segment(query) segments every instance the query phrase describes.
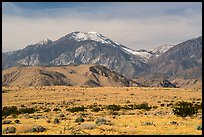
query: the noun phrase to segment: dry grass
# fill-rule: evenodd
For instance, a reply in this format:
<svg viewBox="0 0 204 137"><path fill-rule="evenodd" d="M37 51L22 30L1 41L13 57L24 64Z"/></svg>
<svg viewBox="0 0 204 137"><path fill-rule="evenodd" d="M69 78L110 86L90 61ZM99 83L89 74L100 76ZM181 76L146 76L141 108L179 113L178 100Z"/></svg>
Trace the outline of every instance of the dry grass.
<svg viewBox="0 0 204 137"><path fill-rule="evenodd" d="M19 115L17 119L21 120L21 124L8 124L17 127L17 134L51 134L49 135L58 134L101 134L99 135L107 134L111 135L118 134L124 134L129 135L131 134L138 135L142 134L157 135L163 134L168 135L183 134L198 135L202 134L202 130L196 130L196 126L201 124L202 119L196 117L183 119L172 114L172 110L171 106L166 107L166 104L173 103L173 104L179 101L202 102L202 94L201 90L197 91L192 90L194 89L160 88L121 87L88 88L57 86L51 87L3 87L3 90L11 90L8 92L3 94L2 100L3 106L15 106L19 107L24 104L27 107L34 107L41 108L41 111L35 113L35 115L41 115L49 117L52 123L48 123L46 118L35 119L31 118L27 119L22 115ZM93 112L89 109L87 109L83 112L78 112L72 113L66 110L67 108L84 105L84 106L96 104L103 106L113 104L117 104L122 106L130 104L139 104L145 101L152 106L158 106L158 109L151 109L150 111L140 110L120 110L115 117L109 110L105 110L97 112ZM89 129L78 130L79 125L74 120L80 116L80 114L88 114L84 116L85 122L83 123L88 123L95 124L95 120L99 117L104 117L110 120L112 124L98 126L94 129L88 130ZM40 125L47 128L47 132L35 133L25 132L33 125ZM55 117L56 117L62 112L66 115L66 119L60 120L60 124L54 124L53 122ZM43 112L45 108L50 108L52 110L55 108L61 108L61 112ZM144 126L142 125L143 122L152 122L156 125ZM171 125L170 121L175 121L180 125ZM3 129L9 125L2 125ZM165 107L161 107L162 103L164 103ZM9 116L12 121L16 120ZM162 114L156 115L159 111Z"/></svg>

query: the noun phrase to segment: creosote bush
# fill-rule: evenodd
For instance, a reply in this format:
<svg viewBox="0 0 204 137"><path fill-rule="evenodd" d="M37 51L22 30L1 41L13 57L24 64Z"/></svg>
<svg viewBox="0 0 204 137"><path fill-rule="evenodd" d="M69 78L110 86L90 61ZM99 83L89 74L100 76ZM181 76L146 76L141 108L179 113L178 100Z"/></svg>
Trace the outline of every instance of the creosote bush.
<svg viewBox="0 0 204 137"><path fill-rule="evenodd" d="M145 102L143 103L136 105L138 104L132 104L126 105L123 107L121 108L129 110L140 109L150 110L152 107L148 105L149 104ZM157 107L158 106L154 106L155 110Z"/></svg>
<svg viewBox="0 0 204 137"><path fill-rule="evenodd" d="M181 117L192 116L195 114L197 114L198 110L198 108L194 106L193 105L193 104L189 102L179 101L181 102L177 102L173 108L173 110L172 110L174 114Z"/></svg>
<svg viewBox="0 0 204 137"><path fill-rule="evenodd" d="M66 109L66 111L69 111L73 113L74 112L84 111L86 109L82 104L82 106L70 108Z"/></svg>
<svg viewBox="0 0 204 137"><path fill-rule="evenodd" d="M23 108L17 109L17 107L15 106L5 106L4 108L3 106L2 115L2 116L6 117L10 115L15 116L15 117L20 114L25 114L26 113L30 114L35 112L39 110L35 109L36 108Z"/></svg>
<svg viewBox="0 0 204 137"><path fill-rule="evenodd" d="M119 111L121 108L121 106L119 105L112 104L114 105L109 105L106 107L108 110Z"/></svg>
<svg viewBox="0 0 204 137"><path fill-rule="evenodd" d="M99 107L96 105L91 105L90 104L89 109L93 109L90 111L94 112L98 112L103 110L103 108Z"/></svg>
<svg viewBox="0 0 204 137"><path fill-rule="evenodd" d="M138 105L135 106L135 109L142 109L149 110L153 107L147 105L149 104L145 102L143 103L142 103Z"/></svg>
<svg viewBox="0 0 204 137"><path fill-rule="evenodd" d="M54 108L53 111L61 111L61 109L59 108Z"/></svg>

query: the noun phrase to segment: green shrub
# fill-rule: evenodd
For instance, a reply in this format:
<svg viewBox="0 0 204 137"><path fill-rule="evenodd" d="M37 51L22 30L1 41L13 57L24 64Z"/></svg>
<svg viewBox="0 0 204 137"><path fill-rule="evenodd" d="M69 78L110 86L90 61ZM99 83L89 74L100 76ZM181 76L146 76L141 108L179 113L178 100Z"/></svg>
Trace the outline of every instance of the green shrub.
<svg viewBox="0 0 204 137"><path fill-rule="evenodd" d="M166 105L163 103L159 105L162 107Z"/></svg>
<svg viewBox="0 0 204 137"><path fill-rule="evenodd" d="M84 120L81 116L80 118L78 118L74 121L77 122L84 122Z"/></svg>
<svg viewBox="0 0 204 137"><path fill-rule="evenodd" d="M183 117L190 116L194 116L192 115L197 114L198 110L198 108L194 106L193 105L192 103L188 102L181 101L181 102L176 103L174 107L173 106L173 110L172 110L175 115Z"/></svg>
<svg viewBox="0 0 204 137"><path fill-rule="evenodd" d="M86 109L82 104L82 106L70 108L68 109L65 110L68 111L69 111L73 113L74 112L84 111Z"/></svg>
<svg viewBox="0 0 204 137"><path fill-rule="evenodd" d="M59 108L54 108L53 111L61 111L61 109Z"/></svg>
<svg viewBox="0 0 204 137"><path fill-rule="evenodd" d="M126 106L122 107L122 109L133 110L134 109L134 105L130 104L128 105L124 105Z"/></svg>
<svg viewBox="0 0 204 137"><path fill-rule="evenodd" d="M195 109L201 109L202 111L202 102L200 104L196 104L193 106L197 108Z"/></svg>
<svg viewBox="0 0 204 137"><path fill-rule="evenodd" d="M108 110L119 111L121 108L121 106L119 105L112 104L114 105L109 105L106 107Z"/></svg>
<svg viewBox="0 0 204 137"><path fill-rule="evenodd" d="M98 112L104 110L102 108L95 106L91 107L92 110L90 111L94 112Z"/></svg>
<svg viewBox="0 0 204 137"><path fill-rule="evenodd" d="M19 111L20 114L25 114L26 113L30 114L35 112L38 111L34 108L20 108Z"/></svg>
<svg viewBox="0 0 204 137"><path fill-rule="evenodd" d="M9 124L13 121L9 120L4 120L3 119L2 124Z"/></svg>
<svg viewBox="0 0 204 137"><path fill-rule="evenodd" d="M154 106L151 108L156 109L158 108L158 106Z"/></svg>
<svg viewBox="0 0 204 137"><path fill-rule="evenodd" d="M153 107L150 106L149 108L148 103L145 102L138 105L136 105L135 104L134 109L142 109L149 110Z"/></svg>
<svg viewBox="0 0 204 137"><path fill-rule="evenodd" d="M3 107L2 114L2 116L6 117L10 115L11 115L15 118L17 118L17 115L22 114L28 113L29 114L33 113L37 111L35 108L23 108L17 109L17 107L15 106L7 106L9 107L5 106L7 107Z"/></svg>
<svg viewBox="0 0 204 137"><path fill-rule="evenodd" d="M18 110L16 106L5 106L4 108L3 106L2 115L2 116L6 117L12 114L19 114Z"/></svg>
<svg viewBox="0 0 204 137"><path fill-rule="evenodd" d="M43 111L46 112L50 112L52 110L48 108L47 108Z"/></svg>

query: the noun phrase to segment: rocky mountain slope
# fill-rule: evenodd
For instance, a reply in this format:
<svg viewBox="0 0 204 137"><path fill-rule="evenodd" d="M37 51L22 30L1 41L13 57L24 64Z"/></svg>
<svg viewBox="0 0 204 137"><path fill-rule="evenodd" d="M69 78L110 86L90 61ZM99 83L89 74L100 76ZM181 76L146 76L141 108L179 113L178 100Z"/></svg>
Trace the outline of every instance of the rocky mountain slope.
<svg viewBox="0 0 204 137"><path fill-rule="evenodd" d="M158 85L158 82L154 83L154 79L159 76L161 79L159 83L165 80L167 80L171 82L177 79L189 79L193 81L197 80L200 81L202 80L202 36L180 43L176 45L163 45L154 49L148 51L146 50L134 50L127 47L123 45L113 41L98 33L94 32L78 32L80 31L70 33L63 37L55 41L47 39L34 44L29 45L23 49L18 50L10 52L2 53L2 70L16 66L55 66L68 65L91 64L98 64L107 67L107 68L125 76L129 78L139 79L145 83L149 83L149 85ZM186 85L181 83L177 85ZM141 80L146 78L146 81Z"/></svg>
<svg viewBox="0 0 204 137"><path fill-rule="evenodd" d="M96 87L112 87L118 86L116 87L127 86L125 87L134 86L141 86L140 84L117 73L113 71L112 71L105 67L100 65L79 65L75 66L58 66L54 67L36 66L21 66L13 67L2 71L2 84L4 85L15 86L48 86L58 85L75 86Z"/></svg>
<svg viewBox="0 0 204 137"><path fill-rule="evenodd" d="M153 59L147 63L151 66L147 71L149 73L146 73L147 75L161 74L167 77L176 78L194 79L197 78L201 79L202 75L202 37L197 37L199 38L192 39L176 45L168 50L163 54L162 54L157 58Z"/></svg>
<svg viewBox="0 0 204 137"><path fill-rule="evenodd" d="M9 67L20 65L27 65L31 66L38 65L51 65L55 66L59 65L84 64L99 64L107 67L110 69L120 73L128 77L133 77L139 73L144 71L144 69L148 68L148 65L144 62L142 57L133 54L128 52L123 48L128 49L128 48L101 35L95 32L90 32L86 33L80 32L73 32L55 41L48 40L43 42L40 42L36 44L30 45L23 49L11 52L3 53L2 58L2 69L11 68Z"/></svg>

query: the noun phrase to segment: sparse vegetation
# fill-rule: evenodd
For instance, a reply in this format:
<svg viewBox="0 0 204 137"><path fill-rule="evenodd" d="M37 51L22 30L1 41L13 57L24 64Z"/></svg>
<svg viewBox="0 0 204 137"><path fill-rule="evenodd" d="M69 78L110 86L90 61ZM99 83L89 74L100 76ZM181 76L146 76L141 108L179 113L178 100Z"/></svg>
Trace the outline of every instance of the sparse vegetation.
<svg viewBox="0 0 204 137"><path fill-rule="evenodd" d="M54 108L53 111L61 111L61 109L59 108Z"/></svg>
<svg viewBox="0 0 204 137"><path fill-rule="evenodd" d="M37 109L33 108L20 108L19 110L19 114L23 114L28 113L29 114L33 113L37 111Z"/></svg>
<svg viewBox="0 0 204 137"><path fill-rule="evenodd" d="M143 103L142 103L138 105L137 105L133 108L137 109L141 109L150 110L152 107L148 105L149 104L145 102Z"/></svg>
<svg viewBox="0 0 204 137"><path fill-rule="evenodd" d="M5 120L11 120L10 124L2 124L2 131L4 130L9 126L16 126L16 134L23 135L37 134L42 135L51 135L55 134L64 135L76 135L74 134L89 135L101 134L108 135L115 134L133 135L146 134L150 135L157 134L196 134L194 135L202 134L202 100L197 101L198 98L201 98L202 92L188 92L192 90L184 90L180 88L175 91L175 89L165 90L162 88L156 88L128 87L128 92L126 92L127 87L123 89L122 87L110 88L86 88L74 87L65 87L58 86L54 87L41 87L41 91L39 91L40 87L32 88L27 87L23 88L10 87L9 90L19 92L10 92L3 94L2 109L7 106L9 109L16 108L14 112L18 112L17 114L10 113L6 118L2 115L2 123ZM178 101L183 100L188 102L192 102L192 98L196 98L192 106L198 109L198 113L193 117L188 117L184 119L181 117L176 117L172 111ZM19 114L19 108L32 108L39 109L35 112L30 114L23 112L25 114ZM43 128L41 129L33 126L40 124ZM62 109L60 111L52 111L56 108ZM19 97L14 97L17 93ZM38 94L34 93L37 89ZM164 107L159 106L163 103ZM18 117L16 118L12 117L15 115ZM177 95L177 99L173 98ZM34 101L34 105L30 103ZM134 96L129 94L134 93ZM27 99L32 97L32 100Z"/></svg>
<svg viewBox="0 0 204 137"><path fill-rule="evenodd" d="M42 132L46 131L46 128L41 126L35 125L34 125L30 131L31 132L38 132L36 133L41 132Z"/></svg>
<svg viewBox="0 0 204 137"><path fill-rule="evenodd" d="M46 112L50 112L52 110L48 108L47 108L43 111Z"/></svg>
<svg viewBox="0 0 204 137"><path fill-rule="evenodd" d="M60 122L58 118L55 118L54 120L54 124L60 124Z"/></svg>
<svg viewBox="0 0 204 137"><path fill-rule="evenodd" d="M122 108L120 107L122 106L118 105L112 104L114 105L108 105L106 108L106 109L116 111L118 111Z"/></svg>
<svg viewBox="0 0 204 137"><path fill-rule="evenodd" d="M78 118L74 121L79 123L81 122L84 122L84 119L81 117Z"/></svg>
<svg viewBox="0 0 204 137"><path fill-rule="evenodd" d="M16 132L16 128L12 126L8 127L6 127L3 131L4 134L15 133Z"/></svg>
<svg viewBox="0 0 204 137"><path fill-rule="evenodd" d="M86 109L82 104L82 106L70 108L66 109L66 111L69 111L73 113L74 112L84 111Z"/></svg>
<svg viewBox="0 0 204 137"><path fill-rule="evenodd" d="M4 120L3 119L2 124L9 124L13 121L9 120Z"/></svg>
<svg viewBox="0 0 204 137"><path fill-rule="evenodd" d="M194 116L192 115L197 114L198 110L198 108L194 106L193 105L192 103L188 102L181 101L181 102L176 103L176 104L173 109L173 113L178 116L184 117L189 116Z"/></svg>
<svg viewBox="0 0 204 137"><path fill-rule="evenodd" d="M14 118L16 118L15 114L16 115L28 113L29 114L33 113L37 111L35 108L23 108L17 109L17 107L15 106L5 106L7 107L3 107L2 114L2 116L6 117L10 115L13 115Z"/></svg>

